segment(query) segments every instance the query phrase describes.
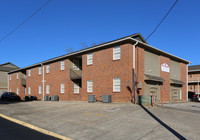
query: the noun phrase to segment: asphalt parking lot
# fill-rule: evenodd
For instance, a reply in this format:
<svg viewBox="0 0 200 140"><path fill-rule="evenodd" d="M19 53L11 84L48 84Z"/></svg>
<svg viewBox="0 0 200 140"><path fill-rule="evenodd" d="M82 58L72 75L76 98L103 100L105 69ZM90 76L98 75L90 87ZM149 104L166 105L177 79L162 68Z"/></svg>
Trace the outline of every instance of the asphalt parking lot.
<svg viewBox="0 0 200 140"><path fill-rule="evenodd" d="M32 102L25 102L6 104L0 104L0 113L26 122L56 133L60 134L73 139L102 139L106 140L115 139L134 139L138 140L153 139L199 139L199 130L200 122L199 124L200 113L197 112L200 111L200 107L198 103L185 103L181 105L177 105L173 104L174 106L164 108L160 107L144 107L136 105L129 103L113 103L109 104L97 103L75 102L52 102L34 101ZM183 109L184 105L189 107L184 110L178 110L176 105ZM195 112L189 111L193 106L197 106ZM166 106L170 104L164 105Z"/></svg>

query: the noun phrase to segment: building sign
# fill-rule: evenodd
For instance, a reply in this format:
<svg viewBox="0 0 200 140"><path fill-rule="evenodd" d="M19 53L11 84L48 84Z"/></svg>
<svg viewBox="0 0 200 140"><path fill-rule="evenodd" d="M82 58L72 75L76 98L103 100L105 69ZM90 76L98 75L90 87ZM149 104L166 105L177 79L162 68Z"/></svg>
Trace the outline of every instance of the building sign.
<svg viewBox="0 0 200 140"><path fill-rule="evenodd" d="M162 65L161 63L161 71L166 72L170 73L168 72L170 72L170 68L167 63L163 63Z"/></svg>

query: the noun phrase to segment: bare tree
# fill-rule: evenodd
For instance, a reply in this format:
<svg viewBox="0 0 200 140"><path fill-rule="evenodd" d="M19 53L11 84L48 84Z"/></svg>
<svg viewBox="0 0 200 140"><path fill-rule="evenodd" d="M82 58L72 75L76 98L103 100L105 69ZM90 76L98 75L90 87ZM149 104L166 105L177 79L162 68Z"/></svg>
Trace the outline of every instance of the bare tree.
<svg viewBox="0 0 200 140"><path fill-rule="evenodd" d="M83 49L89 48L88 47L88 45L84 42L82 42L81 45Z"/></svg>
<svg viewBox="0 0 200 140"><path fill-rule="evenodd" d="M68 54L73 52L73 48L65 48L65 49L67 53Z"/></svg>

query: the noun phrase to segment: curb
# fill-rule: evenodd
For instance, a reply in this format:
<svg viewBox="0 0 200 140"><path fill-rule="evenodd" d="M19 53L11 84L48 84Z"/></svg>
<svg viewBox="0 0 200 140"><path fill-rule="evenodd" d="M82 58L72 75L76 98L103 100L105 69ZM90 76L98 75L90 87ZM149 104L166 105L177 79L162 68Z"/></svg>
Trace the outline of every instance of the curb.
<svg viewBox="0 0 200 140"><path fill-rule="evenodd" d="M43 129L28 123L18 120L14 118L9 117L0 113L0 117L1 117L8 120L16 123L29 128L37 131L41 133L55 137L63 140L72 140L72 139L61 135L47 130Z"/></svg>

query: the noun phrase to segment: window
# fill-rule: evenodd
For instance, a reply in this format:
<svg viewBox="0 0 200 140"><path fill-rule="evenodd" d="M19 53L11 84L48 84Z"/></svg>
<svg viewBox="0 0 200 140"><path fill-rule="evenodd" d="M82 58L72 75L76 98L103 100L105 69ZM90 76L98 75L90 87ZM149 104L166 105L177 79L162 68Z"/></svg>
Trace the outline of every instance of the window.
<svg viewBox="0 0 200 140"><path fill-rule="evenodd" d="M10 92L12 92L12 89L10 87Z"/></svg>
<svg viewBox="0 0 200 140"><path fill-rule="evenodd" d="M79 60L75 59L73 61L73 70L79 70Z"/></svg>
<svg viewBox="0 0 200 140"><path fill-rule="evenodd" d="M50 92L50 86L48 85L46 85L46 94L49 94Z"/></svg>
<svg viewBox="0 0 200 140"><path fill-rule="evenodd" d="M12 80L12 76L10 74L10 80Z"/></svg>
<svg viewBox="0 0 200 140"><path fill-rule="evenodd" d="M61 70L65 70L65 61L61 61Z"/></svg>
<svg viewBox="0 0 200 140"><path fill-rule="evenodd" d="M42 94L42 89L40 85L38 88L38 93L41 94Z"/></svg>
<svg viewBox="0 0 200 140"><path fill-rule="evenodd" d="M28 90L28 94L31 94L31 87L29 85Z"/></svg>
<svg viewBox="0 0 200 140"><path fill-rule="evenodd" d="M19 74L17 72L17 80L19 78Z"/></svg>
<svg viewBox="0 0 200 140"><path fill-rule="evenodd" d="M87 92L89 93L93 92L93 82L94 81L90 80L88 81L87 82Z"/></svg>
<svg viewBox="0 0 200 140"><path fill-rule="evenodd" d="M42 72L42 68L40 67L39 66L38 71L38 72L40 76Z"/></svg>
<svg viewBox="0 0 200 140"><path fill-rule="evenodd" d="M17 88L17 94L19 94L19 88Z"/></svg>
<svg viewBox="0 0 200 140"><path fill-rule="evenodd" d="M78 83L74 83L74 93L79 94L79 87Z"/></svg>
<svg viewBox="0 0 200 140"><path fill-rule="evenodd" d="M191 87L190 85L190 89L193 89L192 85Z"/></svg>
<svg viewBox="0 0 200 140"><path fill-rule="evenodd" d="M89 54L87 54L87 65L89 65L93 64L93 54L91 53Z"/></svg>
<svg viewBox="0 0 200 140"><path fill-rule="evenodd" d="M65 87L64 83L61 83L61 93L65 93Z"/></svg>
<svg viewBox="0 0 200 140"><path fill-rule="evenodd" d="M120 92L121 82L120 83L120 78L114 78L113 81L113 92Z"/></svg>
<svg viewBox="0 0 200 140"><path fill-rule="evenodd" d="M118 47L114 47L113 50L113 60L119 60L121 55L121 53L120 46L116 46Z"/></svg>
<svg viewBox="0 0 200 140"><path fill-rule="evenodd" d="M50 71L50 66L48 65L46 65L46 73L49 73Z"/></svg>
<svg viewBox="0 0 200 140"><path fill-rule="evenodd" d="M28 75L30 78L31 74L31 70L28 70Z"/></svg>

